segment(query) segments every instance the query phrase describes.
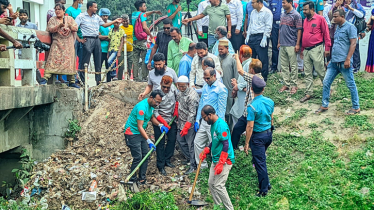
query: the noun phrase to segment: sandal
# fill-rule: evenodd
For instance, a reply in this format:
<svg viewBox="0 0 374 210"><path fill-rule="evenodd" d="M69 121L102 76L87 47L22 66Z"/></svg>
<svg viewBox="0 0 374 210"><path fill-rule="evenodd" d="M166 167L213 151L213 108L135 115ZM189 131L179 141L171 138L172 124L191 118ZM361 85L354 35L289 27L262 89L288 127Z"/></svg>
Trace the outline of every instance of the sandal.
<svg viewBox="0 0 374 210"><path fill-rule="evenodd" d="M294 86L294 87L291 88L290 94L292 95L296 93L298 89L298 88Z"/></svg>
<svg viewBox="0 0 374 210"><path fill-rule="evenodd" d="M285 91L290 89L286 86L283 86L279 91L280 93Z"/></svg>
<svg viewBox="0 0 374 210"><path fill-rule="evenodd" d="M320 113L328 111L328 108L320 107L319 109L315 111L315 114L320 114Z"/></svg>
<svg viewBox="0 0 374 210"><path fill-rule="evenodd" d="M351 109L347 112L346 113L347 115L351 115L360 114L360 109L357 110Z"/></svg>

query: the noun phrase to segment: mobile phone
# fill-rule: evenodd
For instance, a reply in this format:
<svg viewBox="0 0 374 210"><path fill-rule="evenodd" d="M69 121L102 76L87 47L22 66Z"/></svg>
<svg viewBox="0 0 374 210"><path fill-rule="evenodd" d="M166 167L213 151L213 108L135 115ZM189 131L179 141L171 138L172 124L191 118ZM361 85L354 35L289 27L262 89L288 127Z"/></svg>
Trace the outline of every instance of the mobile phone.
<svg viewBox="0 0 374 210"><path fill-rule="evenodd" d="M17 12L19 12L20 11L20 7L17 7L16 13Z"/></svg>

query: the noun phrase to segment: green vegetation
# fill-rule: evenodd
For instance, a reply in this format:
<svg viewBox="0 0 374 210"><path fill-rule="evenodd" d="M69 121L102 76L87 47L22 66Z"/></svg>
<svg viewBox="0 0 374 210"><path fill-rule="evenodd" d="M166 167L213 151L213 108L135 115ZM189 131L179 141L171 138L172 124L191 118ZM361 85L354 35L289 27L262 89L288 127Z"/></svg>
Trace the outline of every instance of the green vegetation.
<svg viewBox="0 0 374 210"><path fill-rule="evenodd" d="M287 118L281 122L279 123L282 125L289 125L290 123L294 123L294 122L299 120L307 114L309 110L304 108L302 108L297 110L296 110L292 116Z"/></svg>
<svg viewBox="0 0 374 210"><path fill-rule="evenodd" d="M318 125L316 123L312 123L308 125L309 128L314 129L318 128Z"/></svg>
<svg viewBox="0 0 374 210"><path fill-rule="evenodd" d="M334 125L334 121L333 123L330 118L326 118L322 120L321 123L323 123L327 125Z"/></svg>
<svg viewBox="0 0 374 210"><path fill-rule="evenodd" d="M26 149L22 149L22 153L20 157L21 158L19 162L22 164L20 169L16 168L12 170L12 174L13 172L17 182L17 183L14 189L21 188L23 188L28 181L32 171L34 165L34 161L30 156L30 154L28 150Z"/></svg>
<svg viewBox="0 0 374 210"><path fill-rule="evenodd" d="M76 138L76 134L81 130L81 126L80 128L78 120L74 119L76 120L69 120L69 123L67 131L65 133L65 137L67 138L71 138L75 139Z"/></svg>
<svg viewBox="0 0 374 210"><path fill-rule="evenodd" d="M286 134L274 135L272 144L267 151L267 158L268 170L270 181L273 187L266 198L257 198L255 195L258 188L257 174L251 163L252 155L246 156L244 152L235 151L236 161L230 173L226 186L235 209L278 209L282 208L287 209L374 209L374 193L372 192L374 185L374 158L372 154L374 150L374 138L367 139L367 143L363 145L358 151L348 153L349 159L340 156L336 147L331 143L322 139L320 132L314 131L309 137L296 137ZM208 181L209 171L204 169L200 176L199 190L203 195L207 195L206 202L213 203L212 198L208 190Z"/></svg>
<svg viewBox="0 0 374 210"><path fill-rule="evenodd" d="M120 209L135 210L139 210L137 209L146 210L160 209L178 210L178 206L176 204L173 194L169 192L169 193L165 192L157 191L159 192L152 193L148 191L143 191L143 192L132 194L134 195L125 202L120 203L115 206L114 206L109 209L115 209L122 210Z"/></svg>
<svg viewBox="0 0 374 210"><path fill-rule="evenodd" d="M351 127L355 127L362 131L368 130L372 130L373 128L373 124L369 123L369 119L367 115L351 115L345 117L345 121L344 125L346 128Z"/></svg>

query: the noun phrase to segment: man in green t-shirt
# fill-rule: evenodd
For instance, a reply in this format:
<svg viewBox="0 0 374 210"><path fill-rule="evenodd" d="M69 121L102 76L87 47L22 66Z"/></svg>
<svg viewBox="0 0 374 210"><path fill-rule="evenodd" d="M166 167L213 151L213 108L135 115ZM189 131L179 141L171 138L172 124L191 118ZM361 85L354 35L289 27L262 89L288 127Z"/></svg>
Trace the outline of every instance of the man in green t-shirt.
<svg viewBox="0 0 374 210"><path fill-rule="evenodd" d="M209 47L214 44L217 40L215 37L215 31L218 26L226 26L229 30L227 34L227 38L230 39L231 37L231 22L230 11L227 5L226 4L222 4L221 0L210 0L211 4L207 6L203 12L203 13L199 14L192 18L186 19L185 19L181 22L186 25L187 24L192 21L198 20L203 18L208 15L209 17L208 39L208 47ZM226 23L227 20L227 25Z"/></svg>
<svg viewBox="0 0 374 210"><path fill-rule="evenodd" d="M132 172L146 155L150 149L156 150L155 146L148 136L145 130L149 121L154 117L153 112L154 108L158 106L162 101L164 94L161 90L154 90L150 95L150 97L143 100L136 104L126 122L124 129L125 140L127 145L130 149L133 160L131 167ZM146 184L146 174L148 162L148 158L141 166L139 169L139 184ZM161 132L168 132L168 129L164 126L160 127ZM136 176L132 176L130 181L137 181Z"/></svg>
<svg viewBox="0 0 374 210"><path fill-rule="evenodd" d="M234 152L231 140L230 130L226 122L222 119L218 117L214 108L209 105L205 105L202 109L201 114L202 118L211 126L211 131L212 141L209 146L204 148L204 151L200 155L200 161L203 161L206 157L207 154L211 154L212 158L212 164L210 170L208 183L210 192L211 192L215 205L220 205L221 201L226 209L232 210L234 209L228 194L226 190L225 184L226 182L233 163L235 163L235 159Z"/></svg>
<svg viewBox="0 0 374 210"><path fill-rule="evenodd" d="M172 20L172 23L173 27L176 27L180 29L182 24L182 15L181 11L182 9L180 5L179 6L180 0L173 0L173 2L167 6L167 14L168 18Z"/></svg>

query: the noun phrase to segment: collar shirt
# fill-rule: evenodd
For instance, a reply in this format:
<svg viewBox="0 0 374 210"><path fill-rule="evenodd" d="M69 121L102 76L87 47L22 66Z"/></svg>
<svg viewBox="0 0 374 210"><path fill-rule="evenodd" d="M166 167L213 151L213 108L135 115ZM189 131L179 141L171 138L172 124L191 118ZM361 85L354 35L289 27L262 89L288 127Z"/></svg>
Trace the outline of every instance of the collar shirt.
<svg viewBox="0 0 374 210"><path fill-rule="evenodd" d="M231 0L228 3L224 0L222 3L226 4L228 7L230 11L231 23L232 26L236 26L236 30L240 30L242 26L243 14L243 6L240 0ZM231 30L230 28L229 30Z"/></svg>
<svg viewBox="0 0 374 210"><path fill-rule="evenodd" d="M262 132L267 130L271 128L271 122L272 118L271 115L273 114L274 110L274 101L273 101L269 98L262 96L264 95L260 95L256 97L255 97L248 107L248 112L247 121L254 121L253 130L253 132Z"/></svg>
<svg viewBox="0 0 374 210"><path fill-rule="evenodd" d="M273 15L271 11L267 8L263 6L260 11L258 11L254 9L251 14L250 23L248 29L248 34L250 35L255 34L259 34L263 33L265 35L269 38L271 33L273 20Z"/></svg>
<svg viewBox="0 0 374 210"><path fill-rule="evenodd" d="M209 17L208 15L206 16L201 19L197 20L197 23L198 31L203 31L202 28L203 26L207 26L208 28L209 24ZM198 6L197 14L196 15L202 14L202 13L209 4L210 6L210 1L208 0L204 0L200 2Z"/></svg>
<svg viewBox="0 0 374 210"><path fill-rule="evenodd" d="M192 62L193 58L187 54L185 54L182 58L179 64L178 78L183 75L188 77L188 79L190 74Z"/></svg>
<svg viewBox="0 0 374 210"><path fill-rule="evenodd" d="M177 94L177 100L179 104L178 107L178 129L181 130L184 128L186 122L191 122L189 123L194 124L195 121L200 98L197 92L192 88L188 87L184 92L179 91ZM192 125L190 129L194 129Z"/></svg>
<svg viewBox="0 0 374 210"><path fill-rule="evenodd" d="M162 98L162 102L154 109L154 112L153 112L156 118L160 115L161 115L161 117L165 119L165 121L169 123L172 120L176 102L177 100L177 91L176 87L172 84L169 92ZM161 86L160 85L157 89L161 90Z"/></svg>
<svg viewBox="0 0 374 210"><path fill-rule="evenodd" d="M302 44L302 50L308 47L312 47L320 43L324 42L325 47L325 51L330 51L331 43L330 35L329 32L327 24L324 18L321 16L315 13L311 19L309 21L307 17L304 21L303 27Z"/></svg>
<svg viewBox="0 0 374 210"><path fill-rule="evenodd" d="M277 24L279 24L280 19L282 12L282 0L271 0L269 1L269 5L268 7L271 12L272 12L273 16L273 22Z"/></svg>
<svg viewBox="0 0 374 210"><path fill-rule="evenodd" d="M81 29L83 37L85 37L89 36L94 37L99 36L99 29L101 25L105 24L101 17L96 14L92 14L92 16L88 16L90 15L87 12L79 14L75 20L78 26Z"/></svg>
<svg viewBox="0 0 374 210"><path fill-rule="evenodd" d="M252 77L253 75L247 72L244 72L243 77L246 82L247 80L246 91L245 106L243 116L246 117L247 117L247 109L248 103L251 103L254 97L254 94L252 90L251 91L252 81ZM259 77L259 78L263 79L261 73L259 73L255 75Z"/></svg>
<svg viewBox="0 0 374 210"><path fill-rule="evenodd" d="M224 120L225 118L226 107L228 94L228 91L224 84L217 80L210 86L206 83L202 89L202 92L199 104L196 120L196 122L199 122L201 118L202 119L201 115L201 111L204 106L206 105L210 105L216 110L216 114L222 119Z"/></svg>
<svg viewBox="0 0 374 210"><path fill-rule="evenodd" d="M192 61L190 76L189 75L190 83L190 87L193 86L197 85L202 86L206 83L205 82L203 78L203 72L204 74L202 67L201 62L198 55L195 55ZM215 70L221 73L223 72L221 67L220 62L218 57L210 53L208 53L207 57L209 57L213 59L215 63ZM216 74L217 79L218 81L220 77L224 77L221 75Z"/></svg>
<svg viewBox="0 0 374 210"><path fill-rule="evenodd" d="M166 69L163 75L156 75L155 73L155 69L154 69L149 72L148 81L148 85L152 85L152 91L159 88L160 86L161 81L163 76L166 75L167 75L173 78L174 85L175 83L176 85L178 78L174 70L168 67L166 67Z"/></svg>
<svg viewBox="0 0 374 210"><path fill-rule="evenodd" d="M328 27L329 28L331 28L332 27L331 22L328 16L328 14L331 9L332 5L327 3L324 5L323 16L325 19L327 23Z"/></svg>
<svg viewBox="0 0 374 210"><path fill-rule="evenodd" d="M214 56L219 56L219 53L218 48L219 42L220 40L224 40L228 41L229 45L229 53L231 54L235 54L235 52L232 45L231 41L228 39L226 38L228 37L224 37L220 38L219 40L217 40L212 49L212 54L216 55Z"/></svg>
<svg viewBox="0 0 374 210"><path fill-rule="evenodd" d="M337 26L337 28L334 35L334 44L332 48L332 52L331 57L332 57L331 62L341 62L345 61L348 55L349 50L350 46L350 40L353 39L357 39L357 30L355 26L346 20L344 24L341 26ZM352 64L353 59L353 55L350 59Z"/></svg>
<svg viewBox="0 0 374 210"><path fill-rule="evenodd" d="M248 15L247 25L247 29L248 28L250 21L251 14L253 10L253 5L252 7L251 1L249 1L246 6L246 15ZM264 6L268 8L269 4L268 6L267 2L263 1L265 2L263 2Z"/></svg>
<svg viewBox="0 0 374 210"><path fill-rule="evenodd" d="M17 25L17 27L21 27L29 29L39 30L38 29L37 25L28 21L24 24L26 25L22 25L21 23Z"/></svg>

